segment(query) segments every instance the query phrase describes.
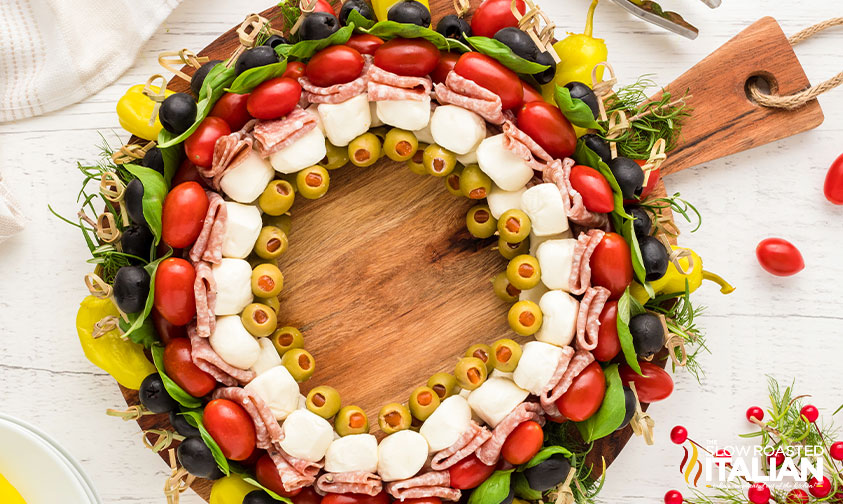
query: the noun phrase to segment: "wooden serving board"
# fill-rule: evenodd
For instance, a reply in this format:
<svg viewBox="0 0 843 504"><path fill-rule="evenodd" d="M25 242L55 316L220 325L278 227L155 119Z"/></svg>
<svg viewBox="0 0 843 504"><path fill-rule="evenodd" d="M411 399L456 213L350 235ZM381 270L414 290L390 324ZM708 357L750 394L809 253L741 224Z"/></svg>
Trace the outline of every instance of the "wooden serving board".
<svg viewBox="0 0 843 504"><path fill-rule="evenodd" d="M384 159L371 168L348 166L331 172L330 191L316 202L298 198L294 207L289 251L278 262L286 278L278 323L302 328L307 348L316 358L316 373L303 390L326 383L338 389L344 403L362 406L375 426L378 408L391 401L406 402L413 388L423 384L435 372L450 370L469 345L514 336L506 321L507 305L494 296L489 280L507 264L494 248L495 240L475 241L465 230L464 217L472 202L450 196L441 179L414 175L405 165ZM759 20L673 82L668 88L678 94L689 90L694 113L684 126L682 143L671 155L662 173L670 173L815 127L822 122L822 114L816 101L793 113L760 108L747 99L743 88L748 77L761 74L773 79L781 92L792 92L809 86L808 80L779 26L771 17ZM600 456L610 465L632 434L628 428L598 441L590 459L600 473ZM239 44L233 27L198 54L225 60ZM166 414L142 417L141 429L170 428ZM453 10L452 0L431 0L434 21ZM208 500L211 482L199 479L192 488ZM187 83L175 77L167 87L175 91L187 91ZM129 405L138 404L136 391L121 389ZM278 14L275 6L261 14L269 19Z"/></svg>

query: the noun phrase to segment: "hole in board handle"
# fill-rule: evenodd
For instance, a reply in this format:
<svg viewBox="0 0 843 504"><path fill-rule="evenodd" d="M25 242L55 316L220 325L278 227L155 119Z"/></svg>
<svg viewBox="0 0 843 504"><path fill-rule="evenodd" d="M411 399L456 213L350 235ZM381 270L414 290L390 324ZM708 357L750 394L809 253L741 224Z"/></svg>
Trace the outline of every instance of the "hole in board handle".
<svg viewBox="0 0 843 504"><path fill-rule="evenodd" d="M744 87L745 94L747 99L756 106L759 105L753 97L750 90L753 85L761 92L765 94L776 94L778 90L778 86L776 78L768 72L760 72L750 76L746 81Z"/></svg>

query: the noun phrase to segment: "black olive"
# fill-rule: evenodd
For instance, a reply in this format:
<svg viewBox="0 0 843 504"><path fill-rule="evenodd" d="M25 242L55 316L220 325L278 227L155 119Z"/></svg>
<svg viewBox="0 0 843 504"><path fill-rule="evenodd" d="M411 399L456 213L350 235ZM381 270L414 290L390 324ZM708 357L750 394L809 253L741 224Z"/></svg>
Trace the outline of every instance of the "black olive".
<svg viewBox="0 0 843 504"><path fill-rule="evenodd" d="M626 208L627 213L633 216L634 219L633 224L635 234L639 237L639 246L640 244L640 237L649 236L652 231L652 221L649 212L639 206L633 206Z"/></svg>
<svg viewBox="0 0 843 504"><path fill-rule="evenodd" d="M599 117L599 108L598 99L593 91L590 87L583 83L575 81L572 81L564 86L569 90L571 98L576 98L582 100L590 109L595 119Z"/></svg>
<svg viewBox="0 0 843 504"><path fill-rule="evenodd" d="M524 470L524 474L530 487L536 491L543 492L555 487L564 481L567 477L571 467L569 460L560 454L555 454L546 460L533 467Z"/></svg>
<svg viewBox="0 0 843 504"><path fill-rule="evenodd" d="M464 43L468 43L464 37L472 35L471 29L469 23L464 19L454 14L450 14L441 18L436 27L436 31L445 37L458 40Z"/></svg>
<svg viewBox="0 0 843 504"><path fill-rule="evenodd" d="M126 206L127 212L132 222L148 227L148 226L143 213L142 201L144 192L143 183L138 179L132 179L127 185L124 194L124 202Z"/></svg>
<svg viewBox="0 0 843 504"><path fill-rule="evenodd" d="M159 119L164 129L172 133L177 135L182 133L192 126L196 119L197 109L197 105L192 96L186 93L174 93L165 99L161 105L159 112Z"/></svg>
<svg viewBox="0 0 843 504"><path fill-rule="evenodd" d="M538 58L539 50L537 46L530 36L525 32L515 27L504 27L494 34L494 39L506 45L517 55L530 61L534 61Z"/></svg>
<svg viewBox="0 0 843 504"><path fill-rule="evenodd" d="M147 409L155 413L168 413L179 405L173 398L169 396L164 387L163 381L158 373L152 373L143 380L139 389L139 399L142 405Z"/></svg>
<svg viewBox="0 0 843 504"><path fill-rule="evenodd" d="M340 26L338 18L332 14L323 12L315 12L307 15L303 21L297 34L300 40L317 40L327 38L339 30Z"/></svg>
<svg viewBox="0 0 843 504"><path fill-rule="evenodd" d="M254 490L246 495L243 499L242 504L278 504L276 500L263 490Z"/></svg>
<svg viewBox="0 0 843 504"><path fill-rule="evenodd" d="M121 244L124 253L136 256L147 261L149 260L152 245L154 237L150 230L146 227L134 224L124 228L121 237ZM137 260L132 259L131 263L137 263Z"/></svg>
<svg viewBox="0 0 843 504"><path fill-rule="evenodd" d="M290 41L285 37L280 35L274 34L267 38L267 40L261 45L269 47L273 49L280 45L289 45Z"/></svg>
<svg viewBox="0 0 843 504"><path fill-rule="evenodd" d="M549 68L539 73L533 75L537 82L542 85L550 83L554 78L556 74L556 62L548 50L539 54L535 61L537 63L548 66Z"/></svg>
<svg viewBox="0 0 843 504"><path fill-rule="evenodd" d="M157 147L151 147L145 154L140 164L145 167L150 168L162 174L164 173L164 162L161 150Z"/></svg>
<svg viewBox="0 0 843 504"><path fill-rule="evenodd" d="M235 64L235 73L238 75L249 69L264 66L278 62L278 56L272 47L263 45L252 48L245 51L239 56Z"/></svg>
<svg viewBox="0 0 843 504"><path fill-rule="evenodd" d="M186 437L199 437L200 433L199 429L189 424L184 416L180 414L178 409L174 409L169 412L169 419L170 423L176 431L179 434Z"/></svg>
<svg viewBox="0 0 843 504"><path fill-rule="evenodd" d="M644 173L640 166L634 161L625 157L618 157L611 160L608 164L620 187L624 199L631 199L640 194L643 188L644 178Z"/></svg>
<svg viewBox="0 0 843 504"><path fill-rule="evenodd" d="M218 467L211 451L200 437L189 437L180 443L177 449L177 457L180 464L192 475L202 478L207 478L213 475L215 471Z"/></svg>
<svg viewBox="0 0 843 504"><path fill-rule="evenodd" d="M222 62L221 60L210 60L194 72L190 82L190 88L193 94L198 97L205 79L208 74L213 67Z"/></svg>
<svg viewBox="0 0 843 504"><path fill-rule="evenodd" d="M425 27L429 27L432 21L431 14L427 7L415 0L408 0L397 3L390 8L387 13L388 20L396 22L414 24Z"/></svg>
<svg viewBox="0 0 843 504"><path fill-rule="evenodd" d="M640 236L638 240L642 258L646 272L645 280L650 281L654 281L660 279L665 275L669 261L669 255L665 246L657 239L651 236Z"/></svg>
<svg viewBox="0 0 843 504"><path fill-rule="evenodd" d="M650 313L642 313L631 318L629 324L629 329L633 339L633 342L636 353L639 357L649 357L653 355L663 347L665 335L663 326L659 317Z"/></svg>
<svg viewBox="0 0 843 504"><path fill-rule="evenodd" d="M624 393L625 411L625 415L622 424L615 430L620 430L626 427L629 423L635 411L636 404L635 397L632 391L629 387L624 386L623 389Z"/></svg>
<svg viewBox="0 0 843 504"><path fill-rule="evenodd" d="M123 266L118 270L113 283L113 290L114 300L119 308L126 313L137 313L144 309L149 294L150 276L142 266Z"/></svg>
<svg viewBox="0 0 843 504"><path fill-rule="evenodd" d="M595 134L591 133L587 133L581 137L587 147L588 147L598 155L605 164L609 165L612 159L610 145L607 141Z"/></svg>
<svg viewBox="0 0 843 504"><path fill-rule="evenodd" d="M364 0L348 0L343 3L339 13L339 20L342 25L348 25L348 18L352 10L356 10L363 17L372 21L376 21L376 17L372 6Z"/></svg>

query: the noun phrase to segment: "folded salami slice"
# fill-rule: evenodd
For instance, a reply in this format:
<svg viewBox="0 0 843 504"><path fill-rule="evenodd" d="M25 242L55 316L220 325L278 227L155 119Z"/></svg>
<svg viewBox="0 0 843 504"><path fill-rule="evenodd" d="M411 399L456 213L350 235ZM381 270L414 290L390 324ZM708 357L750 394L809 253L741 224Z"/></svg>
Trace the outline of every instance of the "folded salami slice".
<svg viewBox="0 0 843 504"><path fill-rule="evenodd" d="M476 113L491 123L501 125L506 119L503 112L501 98L495 93L483 87L471 80L463 77L452 70L448 75L444 84L440 83L435 85L435 95L440 104L449 104L456 105Z"/></svg>
<svg viewBox="0 0 843 504"><path fill-rule="evenodd" d="M450 487L450 477L449 472L440 470L428 472L408 479L387 483L386 488L387 492L396 499L400 500L438 497L443 500L452 501L458 501L461 496L461 491Z"/></svg>
<svg viewBox="0 0 843 504"><path fill-rule="evenodd" d="M378 475L369 472L361 471L356 471L352 472L332 473L325 473L317 479L315 486L316 491L321 495L329 493L353 493L374 496L380 493L383 487L382 481Z"/></svg>
<svg viewBox="0 0 843 504"><path fill-rule="evenodd" d="M589 351L583 350L577 350L565 365L564 372L559 373L560 367L557 367L557 371L546 389L551 391L548 393L542 393L541 398L541 404L547 415L551 417L559 417L561 415L555 403L568 389L573 381L594 359L593 355ZM566 353L560 361L560 366L562 366L565 355L570 355ZM553 383L558 377L558 382Z"/></svg>
<svg viewBox="0 0 843 504"><path fill-rule="evenodd" d="M227 172L239 165L250 156L254 139L251 132L257 120L251 120L240 130L218 138L215 143L211 168L197 167L199 174L209 180L216 191L220 191L220 181Z"/></svg>
<svg viewBox="0 0 843 504"><path fill-rule="evenodd" d="M485 427L481 427L472 421L470 426L453 445L436 453L432 458L430 464L432 469L438 471L446 469L476 452L491 436L491 432Z"/></svg>
<svg viewBox="0 0 843 504"><path fill-rule="evenodd" d="M209 205L200 235L197 239L190 251L189 256L194 263L201 261L217 264L221 262L223 243L227 218L227 210L222 196L216 192L210 191L206 191L209 201Z"/></svg>
<svg viewBox="0 0 843 504"><path fill-rule="evenodd" d="M255 427L257 447L261 449L271 449L275 443L279 443L283 438L283 433L279 424L270 410L261 397L244 388L238 387L217 388L212 395L213 399L226 399L241 405L247 412L251 418Z"/></svg>
<svg viewBox="0 0 843 504"><path fill-rule="evenodd" d="M369 68L373 59L371 55L363 55L365 61L363 69L359 77L350 82L324 87L316 86L305 76L300 77L298 80L303 89L302 97L305 102L309 104L334 104L341 103L361 94L367 93L369 80L368 73Z"/></svg>
<svg viewBox="0 0 843 504"><path fill-rule="evenodd" d="M204 338L198 335L196 325L192 323L188 327L187 331L191 344L191 357L194 364L204 371L210 374L219 382L230 387L250 382L256 376L253 371L240 369L232 366L227 363L214 351L209 342L208 338Z"/></svg>
<svg viewBox="0 0 843 504"><path fill-rule="evenodd" d="M215 306L217 290L217 286L213 276L211 264L202 260L193 264L195 270L194 293L196 309L196 331L199 337L209 338L214 331L216 319L214 310Z"/></svg>
<svg viewBox="0 0 843 504"><path fill-rule="evenodd" d="M523 160L534 170L541 172L545 170L546 164L554 160L545 150L527 134L518 128L511 120L507 119L502 126L502 131L504 135L504 147Z"/></svg>
<svg viewBox="0 0 843 504"><path fill-rule="evenodd" d="M580 304L577 321L577 325L576 346L578 350L583 350L592 351L597 347L600 324L599 317L611 293L608 289L600 286L595 287L589 287L586 291Z"/></svg>
<svg viewBox="0 0 843 504"><path fill-rule="evenodd" d="M609 217L605 214L591 212L585 206L580 193L573 188L570 182L570 172L575 163L573 159L567 158L563 161L557 160L552 160L543 168L543 181L555 184L563 196L563 201L569 220L577 224L590 228L608 229Z"/></svg>
<svg viewBox="0 0 843 504"><path fill-rule="evenodd" d="M370 65L367 72L368 80L367 90L369 101L406 100L422 101L429 99L432 88L432 80L428 77L419 77L403 76L389 72L374 65Z"/></svg>
<svg viewBox="0 0 843 504"><path fill-rule="evenodd" d="M535 421L542 425L545 423L542 406L538 403L532 402L524 402L519 405L511 412L499 423L495 427L490 438L477 450L476 455L481 462L487 465L492 465L497 463L504 443L509 435L522 423L528 421Z"/></svg>
<svg viewBox="0 0 843 504"><path fill-rule="evenodd" d="M313 484L316 479L315 475L305 475L295 469L287 460L284 456L283 452L279 447L275 446L266 451L275 465L284 488L288 492L292 492L296 490Z"/></svg>
<svg viewBox="0 0 843 504"><path fill-rule="evenodd" d="M265 158L276 152L284 149L312 130L317 127L319 118L313 113L298 106L284 118L266 121L259 121L255 124L253 134L256 141L255 146L261 156Z"/></svg>
<svg viewBox="0 0 843 504"><path fill-rule="evenodd" d="M295 457L289 454L278 445L278 442L275 442L275 447L283 458L287 461L287 463L297 471L306 476L311 477L315 480L316 477L324 465L324 461L314 462Z"/></svg>
<svg viewBox="0 0 843 504"><path fill-rule="evenodd" d="M586 232L579 234L574 248L569 283L569 289L572 294L584 294L591 285L591 274L590 259L594 251L605 235L604 231L597 229L591 229Z"/></svg>

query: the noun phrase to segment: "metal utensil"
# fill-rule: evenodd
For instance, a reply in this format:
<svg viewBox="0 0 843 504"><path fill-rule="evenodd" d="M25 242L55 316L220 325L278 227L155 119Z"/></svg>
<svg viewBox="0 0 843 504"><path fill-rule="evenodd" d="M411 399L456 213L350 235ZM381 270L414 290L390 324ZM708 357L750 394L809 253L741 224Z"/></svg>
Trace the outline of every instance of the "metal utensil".
<svg viewBox="0 0 843 504"><path fill-rule="evenodd" d="M692 40L698 36L699 30L694 26L684 20L682 16L675 12L669 11L664 11L658 3L648 0L612 0L616 3L632 14L648 22ZM700 0L711 8L716 8L721 4L721 0Z"/></svg>

